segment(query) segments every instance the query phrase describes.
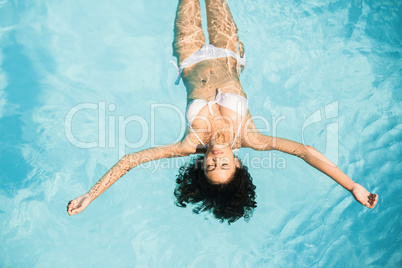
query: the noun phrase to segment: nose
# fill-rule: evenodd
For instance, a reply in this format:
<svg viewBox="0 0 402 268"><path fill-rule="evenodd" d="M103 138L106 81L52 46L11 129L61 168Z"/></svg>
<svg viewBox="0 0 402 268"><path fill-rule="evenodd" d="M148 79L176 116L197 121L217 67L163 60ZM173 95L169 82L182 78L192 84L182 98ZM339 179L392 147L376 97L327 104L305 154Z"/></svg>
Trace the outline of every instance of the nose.
<svg viewBox="0 0 402 268"><path fill-rule="evenodd" d="M218 156L211 157L211 158L214 162L219 164L220 163L224 163L228 162L227 158L226 157L221 155L216 155Z"/></svg>

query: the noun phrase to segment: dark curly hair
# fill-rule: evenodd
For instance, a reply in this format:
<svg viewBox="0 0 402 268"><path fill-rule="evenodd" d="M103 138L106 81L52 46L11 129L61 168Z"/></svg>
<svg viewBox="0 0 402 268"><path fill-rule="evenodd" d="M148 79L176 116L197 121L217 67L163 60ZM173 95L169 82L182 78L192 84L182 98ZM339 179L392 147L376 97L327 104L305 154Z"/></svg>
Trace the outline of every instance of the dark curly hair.
<svg viewBox="0 0 402 268"><path fill-rule="evenodd" d="M227 220L229 225L242 217L247 223L252 215L257 203L255 201L256 196L255 191L255 186L246 166L241 165L241 167L237 168L232 178L227 183L219 184L211 184L207 179L204 172L203 165L204 155L192 159L189 164L183 165L179 170L176 181L177 185L173 193L177 199L175 204L180 207L186 207L188 203L196 204L201 202L198 206L193 209L193 213L198 214L203 211L210 211L216 219L220 220L221 223Z"/></svg>

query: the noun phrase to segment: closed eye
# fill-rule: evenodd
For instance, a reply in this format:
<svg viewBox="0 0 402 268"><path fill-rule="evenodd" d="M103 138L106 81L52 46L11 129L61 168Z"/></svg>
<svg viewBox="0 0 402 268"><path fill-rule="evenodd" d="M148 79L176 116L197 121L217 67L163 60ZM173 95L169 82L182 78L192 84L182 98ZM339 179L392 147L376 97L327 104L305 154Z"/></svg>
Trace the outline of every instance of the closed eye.
<svg viewBox="0 0 402 268"><path fill-rule="evenodd" d="M216 168L215 167L214 165L207 165L207 171L212 171Z"/></svg>
<svg viewBox="0 0 402 268"><path fill-rule="evenodd" d="M228 170L229 169L229 165L226 163L224 164L222 164L222 169L224 170Z"/></svg>

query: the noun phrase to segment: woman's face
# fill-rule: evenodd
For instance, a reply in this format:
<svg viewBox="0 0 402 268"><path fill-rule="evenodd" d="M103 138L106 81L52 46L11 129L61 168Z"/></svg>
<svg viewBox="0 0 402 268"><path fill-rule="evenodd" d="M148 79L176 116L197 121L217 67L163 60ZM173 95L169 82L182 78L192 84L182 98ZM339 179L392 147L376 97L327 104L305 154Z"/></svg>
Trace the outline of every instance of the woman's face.
<svg viewBox="0 0 402 268"><path fill-rule="evenodd" d="M205 155L203 165L204 163L204 172L208 180L213 184L217 184L224 183L228 182L235 172L236 168L240 166L237 158L234 157L229 145L224 146L220 145L212 145L214 146L209 146Z"/></svg>

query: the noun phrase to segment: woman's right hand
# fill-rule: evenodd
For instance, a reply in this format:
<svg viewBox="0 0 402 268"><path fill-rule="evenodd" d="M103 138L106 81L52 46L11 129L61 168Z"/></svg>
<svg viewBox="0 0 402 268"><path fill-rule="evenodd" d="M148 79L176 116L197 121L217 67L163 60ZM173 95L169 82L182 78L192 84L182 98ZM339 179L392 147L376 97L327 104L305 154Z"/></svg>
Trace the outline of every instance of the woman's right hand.
<svg viewBox="0 0 402 268"><path fill-rule="evenodd" d="M377 194L373 194L366 190L364 187L357 183L354 183L352 190L350 191L353 195L356 200L363 205L371 209L374 208L378 201L378 196Z"/></svg>
<svg viewBox="0 0 402 268"><path fill-rule="evenodd" d="M86 194L82 195L79 197L69 202L67 207L67 211L70 216L73 215L77 214L81 212L93 201L91 197L87 192Z"/></svg>

